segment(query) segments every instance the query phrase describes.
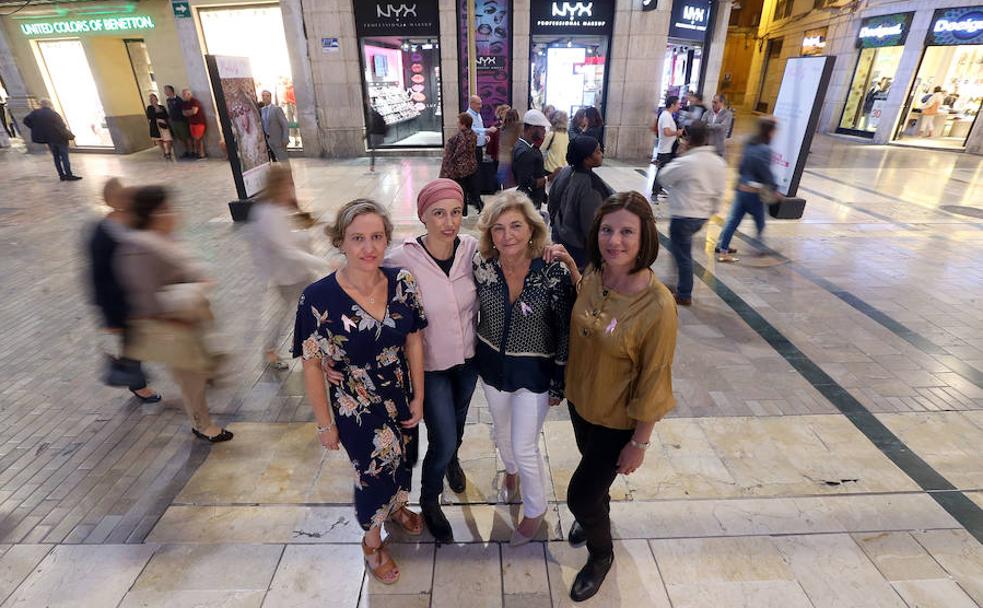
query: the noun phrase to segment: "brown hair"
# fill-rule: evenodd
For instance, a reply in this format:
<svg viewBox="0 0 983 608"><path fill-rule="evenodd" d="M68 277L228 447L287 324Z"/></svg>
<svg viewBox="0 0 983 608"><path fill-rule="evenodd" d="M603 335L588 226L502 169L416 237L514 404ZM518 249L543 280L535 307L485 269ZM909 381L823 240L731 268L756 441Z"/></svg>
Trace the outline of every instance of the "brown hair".
<svg viewBox="0 0 983 608"><path fill-rule="evenodd" d="M626 210L639 217L640 221L640 249L635 263L630 272L632 274L650 267L656 261L659 251L659 241L655 218L652 211L651 205L645 196L636 191L614 193L596 211L586 243L588 262L595 270L600 270L603 265L603 258L598 245L598 240L601 224L605 216L620 210Z"/></svg>
<svg viewBox="0 0 983 608"><path fill-rule="evenodd" d="M388 213L382 205L371 199L360 198L348 202L338 210L334 223L325 228L325 232L330 239L334 247L340 249L344 239L346 230L358 216L369 214L375 214L381 217L384 227L387 243L392 241L393 225Z"/></svg>
<svg viewBox="0 0 983 608"><path fill-rule="evenodd" d="M458 114L458 122L463 125L470 129L473 124L473 119L471 115L466 112Z"/></svg>
<svg viewBox="0 0 983 608"><path fill-rule="evenodd" d="M480 216L477 228L480 235L479 240L479 253L485 259L497 258L498 253L494 247L491 231L493 225L504 213L515 210L520 212L531 229L530 257L534 258L542 256L546 246L549 242L546 225L541 215L535 208L527 195L516 190L505 190L494 196L485 206Z"/></svg>

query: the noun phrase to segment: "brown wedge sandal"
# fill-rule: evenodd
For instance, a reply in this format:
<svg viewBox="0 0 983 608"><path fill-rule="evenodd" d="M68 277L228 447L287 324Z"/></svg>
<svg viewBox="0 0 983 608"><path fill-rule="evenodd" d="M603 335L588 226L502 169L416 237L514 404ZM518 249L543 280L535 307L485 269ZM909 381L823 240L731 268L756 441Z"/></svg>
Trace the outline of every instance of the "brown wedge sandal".
<svg viewBox="0 0 983 608"><path fill-rule="evenodd" d="M391 585L396 583L399 579L400 573L396 564L383 543L378 547L373 548L366 546L364 537L362 543L362 547L366 568L376 580L385 585ZM368 559L378 554L381 557L380 561L377 567L371 567Z"/></svg>
<svg viewBox="0 0 983 608"><path fill-rule="evenodd" d="M419 536L423 533L424 524L422 516L409 510L405 505L391 515L390 520L397 524L408 534L412 536Z"/></svg>

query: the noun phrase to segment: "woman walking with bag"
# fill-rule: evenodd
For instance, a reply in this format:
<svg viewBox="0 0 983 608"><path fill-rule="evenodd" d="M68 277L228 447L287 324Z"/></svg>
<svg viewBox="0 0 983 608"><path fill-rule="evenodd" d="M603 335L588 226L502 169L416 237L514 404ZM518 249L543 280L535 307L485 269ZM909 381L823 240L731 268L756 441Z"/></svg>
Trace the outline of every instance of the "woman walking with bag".
<svg viewBox="0 0 983 608"><path fill-rule="evenodd" d="M220 359L207 345L205 335L213 318L207 294L209 286L202 270L174 238L177 221L176 213L168 202L167 192L161 186L148 186L135 189L131 210L131 231L119 246L116 263L120 279L126 291L129 313L126 355L131 359L161 363L167 366L181 389L183 405L191 422L193 435L213 443L232 440L233 434L215 424L209 413L205 394L206 384L217 372Z"/></svg>

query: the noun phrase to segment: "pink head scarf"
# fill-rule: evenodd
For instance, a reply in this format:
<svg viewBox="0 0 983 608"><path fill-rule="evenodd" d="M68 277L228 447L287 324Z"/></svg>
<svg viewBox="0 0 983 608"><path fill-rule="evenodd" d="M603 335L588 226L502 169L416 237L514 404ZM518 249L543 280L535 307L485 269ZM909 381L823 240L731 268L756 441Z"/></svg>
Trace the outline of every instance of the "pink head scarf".
<svg viewBox="0 0 983 608"><path fill-rule="evenodd" d="M417 200L418 216L422 222L425 211L432 205L441 200L453 200L464 203L464 194L460 185L453 180L445 178L439 178L430 182L419 192Z"/></svg>

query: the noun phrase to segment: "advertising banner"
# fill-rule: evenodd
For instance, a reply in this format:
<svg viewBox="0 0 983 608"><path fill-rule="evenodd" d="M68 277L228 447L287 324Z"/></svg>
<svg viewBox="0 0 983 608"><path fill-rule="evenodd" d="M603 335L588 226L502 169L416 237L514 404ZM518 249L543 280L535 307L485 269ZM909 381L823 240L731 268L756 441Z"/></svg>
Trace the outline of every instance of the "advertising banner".
<svg viewBox="0 0 983 608"><path fill-rule="evenodd" d="M244 57L206 55L206 61L219 118L239 200L245 200L257 194L263 187L270 164L269 156L256 95L256 90L249 59Z"/></svg>
<svg viewBox="0 0 983 608"><path fill-rule="evenodd" d="M827 44L827 37L828 27L824 27L813 30L807 30L804 34L801 54L804 56L818 56L824 54Z"/></svg>
<svg viewBox="0 0 983 608"><path fill-rule="evenodd" d="M439 32L439 14L436 0L397 1L387 0L355 0L354 5L356 32L359 37L382 36L433 36Z"/></svg>
<svg viewBox="0 0 983 608"><path fill-rule="evenodd" d="M610 35L613 31L613 24L615 8L615 0L593 0L574 2L559 0L532 0L530 7L532 35Z"/></svg>
<svg viewBox="0 0 983 608"><path fill-rule="evenodd" d="M897 46L904 46L914 13L913 12L884 15L865 19L861 23L861 27L858 35L857 44L858 48L875 48Z"/></svg>
<svg viewBox="0 0 983 608"><path fill-rule="evenodd" d="M486 126L494 123L494 108L499 105L512 103L511 85L513 9L511 0L485 0L481 3L474 0L457 0L459 75L459 89L460 111L467 110L470 95L468 65L468 2L474 2L476 21L473 25L476 42L476 91L483 101L482 118Z"/></svg>
<svg viewBox="0 0 983 608"><path fill-rule="evenodd" d="M926 45L944 46L959 45L976 45L983 44L983 6L939 9L935 13L927 34Z"/></svg>
<svg viewBox="0 0 983 608"><path fill-rule="evenodd" d="M772 167L777 183L778 191L790 197L795 195L808 154L832 71L835 57L799 57L788 59L773 114L778 121L778 129L772 143L773 154Z"/></svg>

